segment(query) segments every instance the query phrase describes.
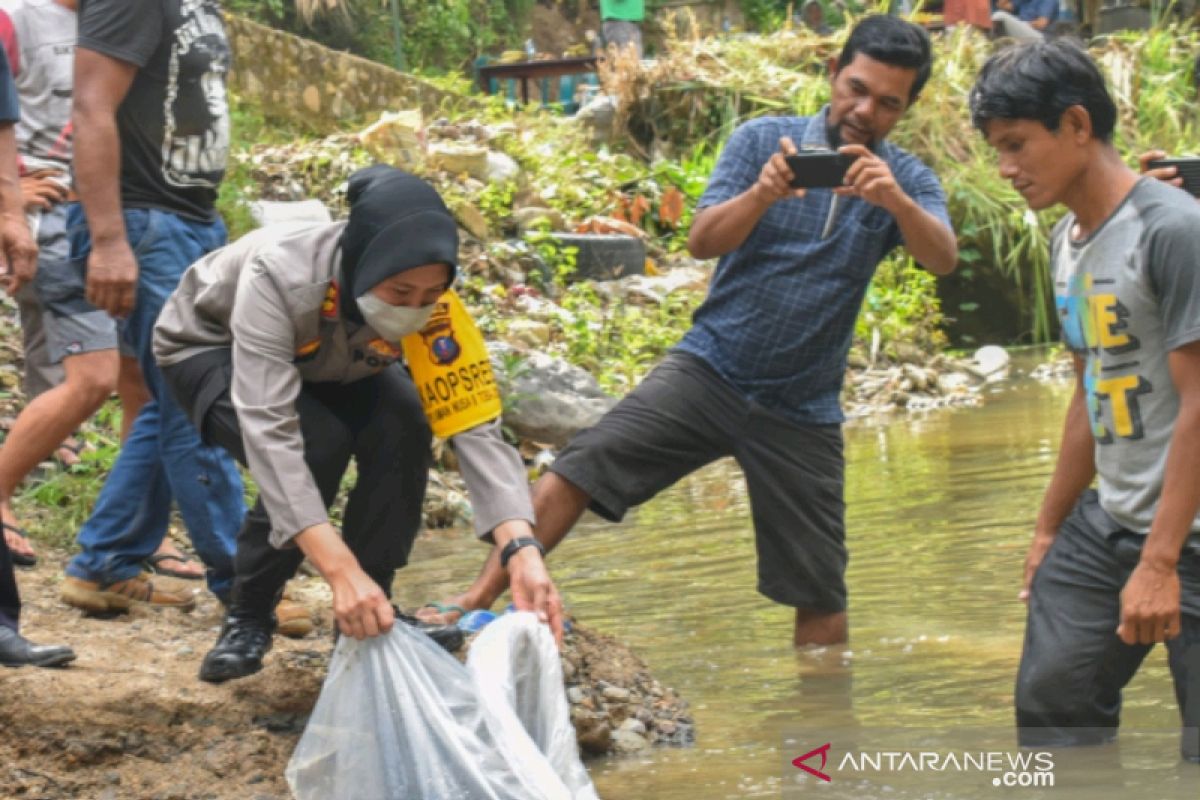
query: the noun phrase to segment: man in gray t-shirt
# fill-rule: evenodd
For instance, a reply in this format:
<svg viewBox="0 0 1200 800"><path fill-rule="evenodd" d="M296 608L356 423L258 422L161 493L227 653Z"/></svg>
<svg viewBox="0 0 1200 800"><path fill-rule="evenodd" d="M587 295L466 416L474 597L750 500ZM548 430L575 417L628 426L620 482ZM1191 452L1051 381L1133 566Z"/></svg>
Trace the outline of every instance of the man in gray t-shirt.
<svg viewBox="0 0 1200 800"><path fill-rule="evenodd" d="M1155 643L1165 642L1183 723L1182 755L1200 762L1200 457L1200 207L1179 189L1134 173L1111 144L1117 112L1094 61L1074 43L1060 40L1012 48L989 59L970 96L973 119L999 154L1000 172L1036 211L1063 202L1070 211L1055 228L1051 245L1056 301L1065 341L1074 356L1078 381L1067 415L1059 456L1037 520L1034 540L1026 560L1024 597L1030 606L1015 699L1021 745L1044 746L1097 743L1113 739L1120 719L1121 693Z"/></svg>

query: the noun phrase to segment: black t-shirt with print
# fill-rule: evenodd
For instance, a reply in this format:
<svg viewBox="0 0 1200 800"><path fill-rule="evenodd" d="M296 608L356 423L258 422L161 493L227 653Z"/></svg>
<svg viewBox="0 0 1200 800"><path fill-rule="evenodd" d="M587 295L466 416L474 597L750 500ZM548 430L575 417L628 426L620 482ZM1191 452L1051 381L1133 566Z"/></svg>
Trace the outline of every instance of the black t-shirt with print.
<svg viewBox="0 0 1200 800"><path fill-rule="evenodd" d="M207 221L215 218L214 203L225 169L229 146L229 123L226 84L231 55L218 0L80 0L78 46L138 66L138 72L116 116L121 140L121 194L123 207L160 208L190 218Z"/></svg>

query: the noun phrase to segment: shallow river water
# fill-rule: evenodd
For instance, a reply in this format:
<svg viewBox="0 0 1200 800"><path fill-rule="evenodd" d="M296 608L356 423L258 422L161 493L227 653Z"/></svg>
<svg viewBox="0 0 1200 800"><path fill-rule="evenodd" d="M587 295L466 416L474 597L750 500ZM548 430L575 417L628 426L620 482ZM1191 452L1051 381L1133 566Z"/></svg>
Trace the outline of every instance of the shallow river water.
<svg viewBox="0 0 1200 800"><path fill-rule="evenodd" d="M693 476L613 525L588 516L553 557L550 567L571 611L592 627L617 636L646 660L655 676L691 702L697 729L697 745L587 762L602 798L696 800L751 797L822 798L1200 798L1200 765L1178 764L1178 719L1163 648L1152 653L1126 694L1122 744L1055 754L1026 768L1012 770L1011 691L1023 634L1024 607L1017 599L1024 553L1053 461L1070 384L1038 383L1019 376L1035 356L1017 358L1017 378L989 390L984 406L846 426L851 641L848 649L798 653L790 646L791 613L756 594L753 537L744 483L732 462L719 463ZM409 604L436 597L473 576L485 551L462 538L423 539L397 586ZM914 771L911 761L892 772L844 762L848 752L937 752L939 760ZM841 768L827 784L792 765L791 760L828 743L829 768ZM979 761L992 752L999 754L981 770ZM803 763L820 768L820 754Z"/></svg>

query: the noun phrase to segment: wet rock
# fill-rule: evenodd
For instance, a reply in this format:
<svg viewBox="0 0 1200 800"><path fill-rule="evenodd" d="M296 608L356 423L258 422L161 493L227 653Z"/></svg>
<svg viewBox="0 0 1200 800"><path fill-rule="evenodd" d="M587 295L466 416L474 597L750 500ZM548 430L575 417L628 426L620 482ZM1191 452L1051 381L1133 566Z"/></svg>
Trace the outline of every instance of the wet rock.
<svg viewBox="0 0 1200 800"><path fill-rule="evenodd" d="M588 741L587 747L605 747L591 752L635 752L657 743L673 743L680 738L680 725L692 723L687 704L653 679L644 663L625 647L611 638L594 632L574 622L564 641L564 657L579 663L579 691L568 691L568 698L581 701L572 704L572 718L582 738ZM593 702L595 695L604 699L599 705ZM603 720L603 726L598 726L597 720Z"/></svg>
<svg viewBox="0 0 1200 800"><path fill-rule="evenodd" d="M923 391L930 387L931 383L936 385L936 381L924 368L910 364L905 364L903 368L903 373L909 385L908 391Z"/></svg>
<svg viewBox="0 0 1200 800"><path fill-rule="evenodd" d="M619 702L624 703L630 701L631 693L629 689L614 686L610 686L603 689L602 695L605 700L611 702Z"/></svg>
<svg viewBox="0 0 1200 800"><path fill-rule="evenodd" d="M601 390L597 381L591 374L562 360L541 352L527 352L514 375L505 375L504 362L506 355L521 352L503 343L489 344L493 368L503 392L510 400L504 414L505 421L519 437L559 447L564 445L573 434L594 424L616 401Z"/></svg>
<svg viewBox="0 0 1200 800"><path fill-rule="evenodd" d="M643 722L636 718L628 718L618 727L618 732L632 732L644 738L647 732L646 726Z"/></svg>
<svg viewBox="0 0 1200 800"><path fill-rule="evenodd" d="M902 363L917 364L925 363L926 355L921 348L908 342L897 342L893 344L896 359Z"/></svg>
<svg viewBox="0 0 1200 800"><path fill-rule="evenodd" d="M1043 381L1070 379L1074 377L1074 361L1071 352L1063 349L1053 359L1034 368L1029 375L1036 380Z"/></svg>
<svg viewBox="0 0 1200 800"><path fill-rule="evenodd" d="M961 372L947 372L939 375L936 380L937 388L941 394L947 395L964 392L972 385L971 377L965 373Z"/></svg>
<svg viewBox="0 0 1200 800"><path fill-rule="evenodd" d="M580 709L572 709L572 721L575 727L578 744L585 753L596 755L608 753L613 743L613 732L607 721L600 715Z"/></svg>
<svg viewBox="0 0 1200 800"><path fill-rule="evenodd" d="M632 731L622 729L617 731L612 735L613 743L613 748L619 753L633 753L642 751L650 746L649 741L643 736Z"/></svg>
<svg viewBox="0 0 1200 800"><path fill-rule="evenodd" d="M577 687L570 687L567 691L567 697L569 702L573 705L577 705L583 702L586 696L581 688Z"/></svg>

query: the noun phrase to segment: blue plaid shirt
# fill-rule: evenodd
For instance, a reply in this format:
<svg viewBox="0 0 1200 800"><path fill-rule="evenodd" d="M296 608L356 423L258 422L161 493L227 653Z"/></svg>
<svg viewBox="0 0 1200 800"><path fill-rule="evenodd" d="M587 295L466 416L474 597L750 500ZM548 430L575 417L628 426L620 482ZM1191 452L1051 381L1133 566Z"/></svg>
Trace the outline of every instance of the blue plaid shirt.
<svg viewBox="0 0 1200 800"><path fill-rule="evenodd" d="M838 401L857 314L878 263L903 240L897 222L889 212L855 197L837 197L831 189L809 189L804 198L787 198L773 203L741 246L719 259L706 300L694 315L693 326L676 348L700 357L751 400L801 425L838 424L844 418ZM714 206L742 194L756 182L763 165L779 147L779 137L788 136L799 146L827 147L826 108L813 117L760 117L737 128L727 142L698 207ZM900 186L917 204L950 226L944 192L932 171L913 156L885 141L876 146L876 153L887 162Z"/></svg>

